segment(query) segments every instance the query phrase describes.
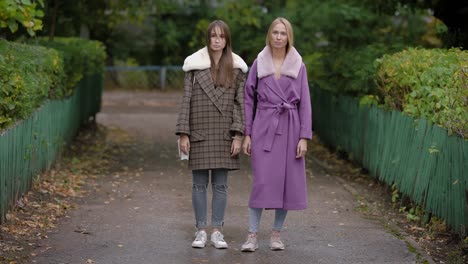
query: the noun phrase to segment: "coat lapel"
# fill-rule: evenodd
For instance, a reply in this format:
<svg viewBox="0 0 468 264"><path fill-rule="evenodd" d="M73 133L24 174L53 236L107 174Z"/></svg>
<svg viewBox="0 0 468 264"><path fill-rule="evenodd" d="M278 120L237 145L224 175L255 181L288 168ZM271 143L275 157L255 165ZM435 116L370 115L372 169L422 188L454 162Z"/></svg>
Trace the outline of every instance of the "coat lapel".
<svg viewBox="0 0 468 264"><path fill-rule="evenodd" d="M216 101L218 101L225 92L227 90L223 87L217 87L219 88L215 88L214 91L214 96L215 94L214 99Z"/></svg>
<svg viewBox="0 0 468 264"><path fill-rule="evenodd" d="M223 111L218 103L218 99L222 96L225 90L224 88L215 88L214 85L211 75L210 69L206 69L204 70L196 71L194 77L196 82L198 82L201 88L207 95L210 100L215 106L222 115L223 115Z"/></svg>
<svg viewBox="0 0 468 264"><path fill-rule="evenodd" d="M265 80L265 85L270 88L270 90L283 100L285 102L287 102L286 96L285 96L284 92L288 89L291 84L291 80L288 78L284 76L282 76L279 80L275 80L274 74L264 78Z"/></svg>

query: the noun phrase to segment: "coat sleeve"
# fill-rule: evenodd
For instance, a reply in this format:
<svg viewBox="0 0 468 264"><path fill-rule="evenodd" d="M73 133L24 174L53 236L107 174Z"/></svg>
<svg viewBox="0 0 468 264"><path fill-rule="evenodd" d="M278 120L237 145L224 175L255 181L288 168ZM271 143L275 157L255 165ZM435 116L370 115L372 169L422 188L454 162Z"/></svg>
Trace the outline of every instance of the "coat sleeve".
<svg viewBox="0 0 468 264"><path fill-rule="evenodd" d="M233 114L233 122L231 126L230 130L233 134L237 132L243 135L245 126L244 117L244 88L246 76L246 74L239 70L239 72L236 76L235 85L236 92L235 96Z"/></svg>
<svg viewBox="0 0 468 264"><path fill-rule="evenodd" d="M245 115L245 130L244 135L249 136L251 135L253 119L254 101L254 91L256 82L257 74L257 60L255 60L249 72L248 77L245 83L244 97Z"/></svg>
<svg viewBox="0 0 468 264"><path fill-rule="evenodd" d="M300 73L301 96L299 108L299 115L301 124L300 127L300 138L308 139L312 139L312 111L310 93L308 82L307 74L305 65L303 64L301 68Z"/></svg>
<svg viewBox="0 0 468 264"><path fill-rule="evenodd" d="M192 71L190 71L185 73L184 84L184 93L180 107L180 110L177 121L175 135L185 134L190 135L190 126L189 122L190 118L190 108L192 93L192 88L194 81L194 75Z"/></svg>

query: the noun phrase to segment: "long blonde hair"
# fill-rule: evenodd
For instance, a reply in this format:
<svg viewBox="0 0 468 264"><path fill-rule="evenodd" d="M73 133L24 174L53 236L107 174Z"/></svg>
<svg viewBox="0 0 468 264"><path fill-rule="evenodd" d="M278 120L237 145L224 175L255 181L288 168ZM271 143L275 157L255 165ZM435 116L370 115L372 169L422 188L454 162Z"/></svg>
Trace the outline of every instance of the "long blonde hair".
<svg viewBox="0 0 468 264"><path fill-rule="evenodd" d="M233 62L231 40L231 35L230 30L228 26L224 21L220 20L216 20L211 22L207 29L206 34L206 45L208 48L208 52L210 56L211 66L211 73L215 86L222 86L226 88L232 87L233 79ZM218 63L218 67L216 67L210 47L211 33L217 26L224 35L225 40L226 44L222 52L222 54Z"/></svg>
<svg viewBox="0 0 468 264"><path fill-rule="evenodd" d="M271 42L273 27L280 23L284 25L285 26L288 39L288 42L286 46L286 53L289 52L290 48L293 47L294 43L293 29L291 24L287 19L282 17L278 17L271 23L267 34L266 37L266 45L271 48Z"/></svg>

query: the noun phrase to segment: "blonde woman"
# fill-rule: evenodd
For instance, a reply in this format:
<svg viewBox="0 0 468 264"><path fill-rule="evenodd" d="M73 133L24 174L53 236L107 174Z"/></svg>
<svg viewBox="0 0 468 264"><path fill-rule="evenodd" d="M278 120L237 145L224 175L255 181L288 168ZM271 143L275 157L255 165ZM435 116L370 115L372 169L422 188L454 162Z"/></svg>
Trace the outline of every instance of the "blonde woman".
<svg viewBox="0 0 468 264"><path fill-rule="evenodd" d="M284 18L277 18L271 23L266 38L266 46L258 55L251 68L245 87L245 117L246 121L245 138L243 144L243 152L251 157L251 161L254 179L249 202L249 232L247 240L241 247L241 251L254 252L258 247L257 233L263 209L275 209L275 216L270 239L270 249L275 250L284 250L285 246L281 239L280 235L288 210L304 210L307 206L307 196L305 166L305 158L308 140L312 139L312 113L306 69L301 57L293 45L293 30L289 21ZM254 100L257 100L257 105L254 109ZM253 93L256 86L258 93Z"/></svg>
<svg viewBox="0 0 468 264"><path fill-rule="evenodd" d="M211 234L210 239L213 246L219 249L223 249L228 247L221 232L224 222L224 216L227 203L227 176L229 170L236 170L240 167L238 155L241 149L241 144L244 128L244 84L248 68L245 62L237 55L232 52L230 31L228 25L219 19L209 25L206 34L206 46L185 59L183 67L185 74L184 94L176 128L176 135L179 135L180 151L189 156L188 166L192 171L192 204L195 216L196 236L191 247L198 248L205 247L207 240L207 190L211 171L212 199Z"/></svg>

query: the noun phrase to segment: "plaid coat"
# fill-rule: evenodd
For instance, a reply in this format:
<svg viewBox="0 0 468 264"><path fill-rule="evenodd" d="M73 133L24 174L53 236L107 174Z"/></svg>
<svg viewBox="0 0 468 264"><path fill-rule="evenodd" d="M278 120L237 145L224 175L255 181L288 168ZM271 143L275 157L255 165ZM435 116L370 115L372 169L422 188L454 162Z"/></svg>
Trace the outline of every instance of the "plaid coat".
<svg viewBox="0 0 468 264"><path fill-rule="evenodd" d="M223 168L231 170L240 169L239 156L231 157L230 152L231 150L232 138L236 132L243 134L244 130L244 86L246 75L241 69L234 68L234 88L215 87L211 75L210 68L199 70L192 70L185 73L184 92L176 127L176 135L187 134L190 140L189 169L194 170Z"/></svg>

